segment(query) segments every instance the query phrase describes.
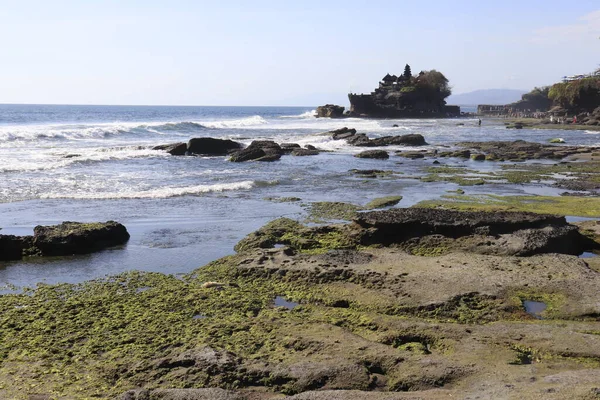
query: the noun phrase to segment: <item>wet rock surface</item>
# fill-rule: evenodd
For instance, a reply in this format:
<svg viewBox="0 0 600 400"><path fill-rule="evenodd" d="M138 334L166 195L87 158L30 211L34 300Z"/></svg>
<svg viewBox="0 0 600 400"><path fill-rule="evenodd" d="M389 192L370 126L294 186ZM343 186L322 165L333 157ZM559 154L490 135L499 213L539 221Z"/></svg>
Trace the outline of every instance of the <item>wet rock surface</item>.
<svg viewBox="0 0 600 400"><path fill-rule="evenodd" d="M357 154L353 157L361 158L382 159L388 159L389 157L389 153L383 150L367 150L369 151L364 151Z"/></svg>
<svg viewBox="0 0 600 400"><path fill-rule="evenodd" d="M128 241L130 236L125 227L121 224L114 221L110 221L103 223L83 223L66 221L59 225L49 226L35 226L33 236L26 236L0 235L0 260L18 260L25 256L66 256L76 254L87 254L107 248L124 244Z"/></svg>
<svg viewBox="0 0 600 400"><path fill-rule="evenodd" d="M259 141L254 141L246 148L236 152L231 155L230 161L234 162L255 161L275 161L280 159L282 154L284 154L284 150L274 141L263 140Z"/></svg>
<svg viewBox="0 0 600 400"><path fill-rule="evenodd" d="M574 154L587 153L594 149L577 146L561 146L529 142L521 140L515 141L466 142L457 143L457 145L484 152L486 155L493 154L496 159L511 160L518 160L540 159L544 158L553 159L561 159Z"/></svg>
<svg viewBox="0 0 600 400"><path fill-rule="evenodd" d="M387 136L371 139L365 133L356 133L355 129L342 128L342 129L336 131L332 131L332 139L337 140L345 140L350 144L354 146L371 147L377 147L394 145L411 146L420 146L427 145L423 136L419 134L410 134L395 136Z"/></svg>
<svg viewBox="0 0 600 400"><path fill-rule="evenodd" d="M226 139L219 139L207 137L202 138L193 138L188 141L187 146L187 151L192 154L207 155L224 155L234 150L240 149L243 146L239 143Z"/></svg>
<svg viewBox="0 0 600 400"><path fill-rule="evenodd" d="M127 242L130 236L125 227L121 224L114 221L109 221L104 223L89 223L67 222L54 226L37 226L34 228L33 245L43 256L53 256L91 253L102 249L123 244Z"/></svg>
<svg viewBox="0 0 600 400"><path fill-rule="evenodd" d="M340 118L344 116L345 107L337 105L329 104L325 104L327 105L317 107L316 112L316 117L319 118L323 117L332 118Z"/></svg>

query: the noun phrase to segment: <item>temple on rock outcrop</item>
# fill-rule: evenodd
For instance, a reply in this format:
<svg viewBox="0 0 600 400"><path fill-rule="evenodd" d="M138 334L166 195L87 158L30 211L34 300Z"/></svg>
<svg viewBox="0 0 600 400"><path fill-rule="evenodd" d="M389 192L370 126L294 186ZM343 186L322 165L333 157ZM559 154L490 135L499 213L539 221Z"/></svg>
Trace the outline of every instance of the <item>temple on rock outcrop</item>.
<svg viewBox="0 0 600 400"><path fill-rule="evenodd" d="M452 117L460 115L460 106L447 106L445 100L451 93L447 78L441 73L435 70L421 71L418 75L413 76L409 65L407 64L403 74L398 76L387 73L379 83L379 87L369 94L355 94L351 93L348 95L351 105L349 114L353 116L390 118L409 117Z"/></svg>

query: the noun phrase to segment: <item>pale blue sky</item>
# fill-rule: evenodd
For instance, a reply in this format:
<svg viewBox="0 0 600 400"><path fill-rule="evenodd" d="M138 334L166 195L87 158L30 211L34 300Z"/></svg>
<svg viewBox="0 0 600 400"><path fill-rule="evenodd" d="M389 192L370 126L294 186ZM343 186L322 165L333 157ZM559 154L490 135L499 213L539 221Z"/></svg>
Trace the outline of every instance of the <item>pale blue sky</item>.
<svg viewBox="0 0 600 400"><path fill-rule="evenodd" d="M600 60L600 4L598 0L456 1L435 0L425 1L259 1L123 0L119 1L67 0L0 0L0 103L207 105L317 105L325 102L347 104L347 92L370 92L386 72L401 73L406 62L416 71L436 68L448 77L456 93L488 88L526 89L555 82L562 76L588 72L598 67Z"/></svg>

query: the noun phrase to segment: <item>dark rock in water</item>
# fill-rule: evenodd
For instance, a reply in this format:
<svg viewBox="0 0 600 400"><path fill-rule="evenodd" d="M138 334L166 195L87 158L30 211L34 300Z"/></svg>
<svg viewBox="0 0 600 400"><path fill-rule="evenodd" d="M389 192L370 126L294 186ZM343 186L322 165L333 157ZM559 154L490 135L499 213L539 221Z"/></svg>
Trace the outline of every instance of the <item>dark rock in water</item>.
<svg viewBox="0 0 600 400"><path fill-rule="evenodd" d="M247 161L256 160L267 155L264 150L260 148L250 148L250 147L239 151L235 153L231 156L230 161L235 162L242 162Z"/></svg>
<svg viewBox="0 0 600 400"><path fill-rule="evenodd" d="M401 145L412 146L422 146L427 144L424 138L421 134L405 134L407 135L393 136L388 136L377 138L371 140L374 146Z"/></svg>
<svg viewBox="0 0 600 400"><path fill-rule="evenodd" d="M568 224L564 217L524 212L473 212L420 208L407 208L359 213L353 221L360 226L362 233L359 241L364 245L375 244L387 245L406 242L414 238L421 238L434 235L455 239L467 237L482 237L486 240L474 239L470 246L473 251L524 256L552 252L577 255L590 246L590 240L580 234L576 226ZM487 244L483 249L479 248L482 242Z"/></svg>
<svg viewBox="0 0 600 400"><path fill-rule="evenodd" d="M427 145L423 136L419 134L411 134L395 136L388 136L372 139L368 138L366 134L360 132L359 134L348 131L349 132L335 133L331 136L334 140L345 139L347 143L355 146L368 147L374 147L394 145L413 146L418 146Z"/></svg>
<svg viewBox="0 0 600 400"><path fill-rule="evenodd" d="M303 147L308 150L317 150L317 148L315 146L308 144Z"/></svg>
<svg viewBox="0 0 600 400"><path fill-rule="evenodd" d="M0 235L0 261L18 260L22 258L24 246L24 241L22 237L11 235Z"/></svg>
<svg viewBox="0 0 600 400"><path fill-rule="evenodd" d="M484 154L472 154L470 158L473 160L478 161L484 161L486 159L486 155Z"/></svg>
<svg viewBox="0 0 600 400"><path fill-rule="evenodd" d="M302 149L301 147L300 149L296 149L293 151L292 151L291 155L296 156L312 156L320 154L318 150Z"/></svg>
<svg viewBox="0 0 600 400"><path fill-rule="evenodd" d="M352 135L356 134L356 130L357 129L344 127L339 129L328 132L332 134L332 139L334 140L338 140L345 139L352 136Z"/></svg>
<svg viewBox="0 0 600 400"><path fill-rule="evenodd" d="M538 159L542 158L555 159L561 159L568 156L581 153L588 153L596 150L596 148L590 147L566 146L529 142L520 140L514 141L501 141L479 142L461 142L456 145L466 147L483 152L487 155L493 153L495 159L501 159L520 161L530 159ZM464 158L468 158L467 154L470 150L461 150L466 154Z"/></svg>
<svg viewBox="0 0 600 400"><path fill-rule="evenodd" d="M367 135L363 133L359 133L361 134L355 134L350 136L346 138L347 143L351 145L358 146L369 146L371 142Z"/></svg>
<svg viewBox="0 0 600 400"><path fill-rule="evenodd" d="M401 152L396 152L396 155L399 156L406 158L413 159L417 159L424 158L425 156L425 154L421 152L405 152L399 151Z"/></svg>
<svg viewBox="0 0 600 400"><path fill-rule="evenodd" d="M393 124L392 127L399 127L399 125L397 124Z"/></svg>
<svg viewBox="0 0 600 400"><path fill-rule="evenodd" d="M317 107L317 113L316 117L318 118L320 117L339 118L343 117L344 113L345 107L331 104L325 104L327 105Z"/></svg>
<svg viewBox="0 0 600 400"><path fill-rule="evenodd" d="M299 144L295 143L281 143L280 146L284 154L288 154L292 152L292 151L301 147Z"/></svg>
<svg viewBox="0 0 600 400"><path fill-rule="evenodd" d="M207 137L201 138L193 138L188 141L187 147L187 151L192 154L209 155L224 155L229 153L234 150L242 148L240 143L227 139L219 139Z"/></svg>
<svg viewBox="0 0 600 400"><path fill-rule="evenodd" d="M354 157L361 158L384 159L389 159L389 153L383 150L367 150L369 151L364 151L355 155L354 156Z"/></svg>
<svg viewBox="0 0 600 400"><path fill-rule="evenodd" d="M246 148L232 154L230 161L235 162L252 161L250 160L259 161L275 161L280 159L282 154L284 154L284 150L276 143L273 141L264 140L260 141L254 141Z"/></svg>
<svg viewBox="0 0 600 400"><path fill-rule="evenodd" d="M114 221L109 221L105 223L89 223L67 222L54 226L36 226L34 229L33 244L43 256L56 256L89 253L106 248L126 243L130 236L125 227L121 224Z"/></svg>
<svg viewBox="0 0 600 400"><path fill-rule="evenodd" d="M185 143L181 142L179 143L175 143L156 146L151 149L154 150L163 150L172 155L181 156L186 154L188 145Z"/></svg>
<svg viewBox="0 0 600 400"><path fill-rule="evenodd" d="M270 162L279 160L281 157L281 155L279 154L274 153L268 154L268 152L265 156L255 159L254 161L266 162Z"/></svg>

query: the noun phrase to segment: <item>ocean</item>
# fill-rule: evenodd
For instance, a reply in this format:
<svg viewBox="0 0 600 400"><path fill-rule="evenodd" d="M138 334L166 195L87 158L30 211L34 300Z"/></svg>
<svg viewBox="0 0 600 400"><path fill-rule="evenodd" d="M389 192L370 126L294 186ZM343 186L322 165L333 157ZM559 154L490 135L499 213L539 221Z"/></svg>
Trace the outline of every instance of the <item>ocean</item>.
<svg viewBox="0 0 600 400"><path fill-rule="evenodd" d="M423 184L418 178L433 159L411 160L394 156L393 151L414 149L395 146L384 148L392 154L389 160L357 159L353 155L366 149L350 146L344 141L333 141L325 132L347 126L372 137L421 133L428 143L427 149L446 149L461 141L515 140L520 139L547 143L549 138L562 137L571 145L599 145L600 137L591 131L507 130L501 121L486 120L480 128L476 119L408 119L404 120L342 119L319 119L314 117L315 107L228 107L0 105L0 234L31 235L35 226L57 224L63 221L116 221L124 223L132 237L125 247L83 256L35 259L13 262L0 262L0 285L33 286L39 283L77 282L133 270L155 271L173 274L185 273L232 252L235 243L270 220L283 216L303 220L308 203L319 201L344 201L362 205L375 198L390 195L404 196L399 206L410 206L422 200L436 198L457 188L456 184L443 182ZM225 157L177 157L152 149L155 145L186 141L193 137L227 138L247 144L253 140L264 139L284 143L310 144L328 152L308 157L283 156L280 161L269 163L254 162L232 163ZM539 193L541 189L535 185L486 185L469 189L471 193L496 191L502 194ZM350 169L385 169L402 173L394 179L363 179L351 173ZM442 164L474 166L472 160L442 160ZM477 169L497 169L497 162L477 163ZM298 202L277 202L272 199L297 196Z"/></svg>

